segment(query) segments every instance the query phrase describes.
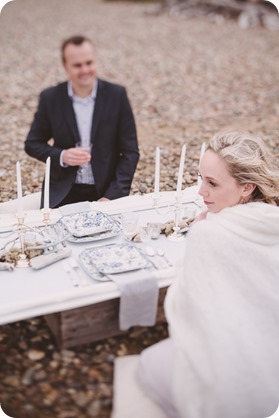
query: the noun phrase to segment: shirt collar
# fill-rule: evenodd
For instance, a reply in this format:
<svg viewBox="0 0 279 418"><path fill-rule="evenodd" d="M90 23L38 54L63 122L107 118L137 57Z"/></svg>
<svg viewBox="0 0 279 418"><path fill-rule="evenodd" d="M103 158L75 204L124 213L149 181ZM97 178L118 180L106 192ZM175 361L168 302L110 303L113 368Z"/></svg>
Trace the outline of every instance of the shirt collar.
<svg viewBox="0 0 279 418"><path fill-rule="evenodd" d="M82 98L74 94L72 85L71 81L68 81L67 88L68 92L68 96L72 98L73 100L83 102L83 103L86 102L93 100L93 102L96 98L98 84L98 80L96 79L92 90L89 95L84 98Z"/></svg>

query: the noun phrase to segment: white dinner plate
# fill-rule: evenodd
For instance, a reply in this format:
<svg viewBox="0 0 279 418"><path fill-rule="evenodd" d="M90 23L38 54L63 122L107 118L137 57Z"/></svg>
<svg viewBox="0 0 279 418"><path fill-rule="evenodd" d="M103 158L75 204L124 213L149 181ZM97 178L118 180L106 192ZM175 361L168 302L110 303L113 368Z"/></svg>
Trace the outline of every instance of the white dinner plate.
<svg viewBox="0 0 279 418"><path fill-rule="evenodd" d="M79 257L84 269L94 278L96 278L96 271L102 275L114 274L148 268L152 268L152 265L148 259L141 252L136 246L130 243L122 243L118 244L114 244L86 249L82 251ZM100 280L104 280L102 276Z"/></svg>
<svg viewBox="0 0 279 418"><path fill-rule="evenodd" d="M120 224L114 219L110 216L102 212L98 211L88 211L64 216L59 221L70 234L71 234L67 241L76 242L88 242L101 240L113 237L119 234L121 230Z"/></svg>

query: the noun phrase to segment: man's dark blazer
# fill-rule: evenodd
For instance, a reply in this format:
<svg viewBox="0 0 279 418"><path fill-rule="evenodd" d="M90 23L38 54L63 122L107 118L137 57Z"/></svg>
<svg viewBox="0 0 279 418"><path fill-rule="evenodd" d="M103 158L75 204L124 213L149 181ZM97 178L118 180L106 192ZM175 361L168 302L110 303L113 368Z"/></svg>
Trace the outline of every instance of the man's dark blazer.
<svg viewBox="0 0 279 418"><path fill-rule="evenodd" d="M135 122L131 107L124 87L98 79L98 85L91 133L92 151L91 162L98 198L103 197L114 199L128 195L139 158L139 154ZM47 156L51 156L50 195L50 208L57 207L62 200L66 197L75 181L78 167L60 167L60 154L63 149L74 147L80 140L75 116L71 98L68 96L67 81L45 90L40 94L39 105L25 143L25 151L31 156L46 163ZM43 192L41 206L43 207Z"/></svg>

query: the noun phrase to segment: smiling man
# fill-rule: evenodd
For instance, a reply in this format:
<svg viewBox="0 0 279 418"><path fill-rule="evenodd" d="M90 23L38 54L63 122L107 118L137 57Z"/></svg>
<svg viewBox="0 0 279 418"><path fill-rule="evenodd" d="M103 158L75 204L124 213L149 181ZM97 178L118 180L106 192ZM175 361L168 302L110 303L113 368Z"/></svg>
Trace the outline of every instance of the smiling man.
<svg viewBox="0 0 279 418"><path fill-rule="evenodd" d="M90 38L78 35L67 39L62 44L61 49L63 66L69 80L47 89L41 93L37 110L25 143L25 151L31 156L46 163L47 156L51 156L50 193L50 207L53 208L81 201L87 201L114 199L128 195L139 158L138 142L134 117L125 87L98 78L96 66L96 50ZM42 192L41 208L43 206L43 196Z"/></svg>

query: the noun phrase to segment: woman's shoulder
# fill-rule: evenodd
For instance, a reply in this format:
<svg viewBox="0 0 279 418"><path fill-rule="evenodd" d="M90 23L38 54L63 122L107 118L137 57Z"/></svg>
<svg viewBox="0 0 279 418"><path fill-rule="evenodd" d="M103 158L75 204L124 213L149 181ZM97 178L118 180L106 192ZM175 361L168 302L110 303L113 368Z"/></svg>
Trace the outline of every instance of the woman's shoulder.
<svg viewBox="0 0 279 418"><path fill-rule="evenodd" d="M214 240L217 234L218 236L223 233L223 228L219 228L218 222L215 221L215 216L213 219L207 216L204 218L202 218L193 223L187 235L187 240L189 244L196 243L194 244L202 245L202 243L206 241L208 246L208 240Z"/></svg>
<svg viewBox="0 0 279 418"><path fill-rule="evenodd" d="M211 224L211 228L215 230L215 232L223 230L247 241L252 241L256 243L273 245L279 242L279 207L277 206L261 202L252 202L250 203L237 205L229 208L224 209L218 213L214 214L212 213L208 214L205 223Z"/></svg>

